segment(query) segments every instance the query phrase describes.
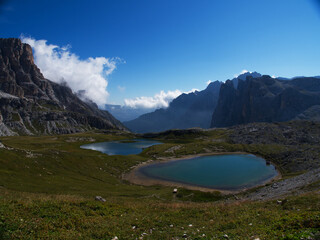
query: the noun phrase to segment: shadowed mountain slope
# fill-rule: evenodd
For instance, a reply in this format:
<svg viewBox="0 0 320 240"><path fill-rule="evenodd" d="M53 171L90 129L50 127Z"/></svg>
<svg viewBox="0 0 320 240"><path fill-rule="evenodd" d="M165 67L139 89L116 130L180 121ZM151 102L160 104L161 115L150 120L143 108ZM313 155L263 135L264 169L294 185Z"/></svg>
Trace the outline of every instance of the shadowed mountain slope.
<svg viewBox="0 0 320 240"><path fill-rule="evenodd" d="M206 89L202 91L198 91L187 94L183 94L179 96L170 103L169 107L165 109L163 108L150 113L145 114L134 120L125 122L123 123L131 130L140 133L164 131L170 129L181 129L197 127L204 128L208 128L210 124L212 113L215 108L218 98L220 87L222 83L218 81L210 83Z"/></svg>
<svg viewBox="0 0 320 240"><path fill-rule="evenodd" d="M254 122L280 122L294 119L315 120L319 119L319 107L315 106L320 104L320 79L315 77L300 77L289 80L281 80L266 75L256 78L249 76L245 81L239 80L236 88L232 81L226 81L221 87L218 103L212 118L211 127L223 127Z"/></svg>

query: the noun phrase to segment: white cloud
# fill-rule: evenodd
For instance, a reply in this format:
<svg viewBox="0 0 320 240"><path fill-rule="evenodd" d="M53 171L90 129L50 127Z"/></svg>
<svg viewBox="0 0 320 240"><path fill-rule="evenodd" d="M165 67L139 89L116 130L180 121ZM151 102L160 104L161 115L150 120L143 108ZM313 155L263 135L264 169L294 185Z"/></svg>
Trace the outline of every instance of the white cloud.
<svg viewBox="0 0 320 240"><path fill-rule="evenodd" d="M199 91L199 89L194 88L191 90L186 92L182 92L186 94L193 93Z"/></svg>
<svg viewBox="0 0 320 240"><path fill-rule="evenodd" d="M208 85L213 81L209 80L205 83Z"/></svg>
<svg viewBox="0 0 320 240"><path fill-rule="evenodd" d="M121 60L118 58L92 57L82 60L75 54L70 51L70 46L61 47L56 45L48 44L46 40L38 40L28 37L21 36L22 42L27 43L33 48L35 62L45 77L50 80L59 83L66 82L73 92L84 90L84 97L85 97L97 103L100 107L107 103L108 92L107 91L108 81L107 77L116 69L116 65Z"/></svg>
<svg viewBox="0 0 320 240"><path fill-rule="evenodd" d="M184 93L187 94L199 91L198 89L192 89L191 91L183 92L177 89L178 90L164 92L163 90L159 91L161 92L156 94L152 97L147 97L143 96L141 97L137 97L133 99L126 99L124 100L125 104L124 105L128 107L135 108L145 108L152 109L163 108L167 108L172 100L176 98L180 95Z"/></svg>
<svg viewBox="0 0 320 240"><path fill-rule="evenodd" d="M238 76L248 72L250 71L244 69L245 70L242 70L239 74L235 74L234 77L237 78ZM250 73L251 73L252 72L250 72Z"/></svg>
<svg viewBox="0 0 320 240"><path fill-rule="evenodd" d="M118 85L117 87L120 92L124 92L126 88L123 86Z"/></svg>
<svg viewBox="0 0 320 240"><path fill-rule="evenodd" d="M175 98L182 94L183 93L179 90L164 92L163 90L156 94L152 97L144 97L146 96L139 97L132 99L126 99L124 100L125 104L125 106L133 108L154 108L152 109L159 108L164 108L168 107L170 102Z"/></svg>

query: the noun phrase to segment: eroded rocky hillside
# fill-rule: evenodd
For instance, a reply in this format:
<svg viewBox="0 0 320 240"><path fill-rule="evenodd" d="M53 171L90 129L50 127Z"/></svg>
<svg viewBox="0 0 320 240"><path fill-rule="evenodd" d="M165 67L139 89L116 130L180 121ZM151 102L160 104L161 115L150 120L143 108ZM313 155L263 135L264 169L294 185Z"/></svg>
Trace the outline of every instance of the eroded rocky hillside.
<svg viewBox="0 0 320 240"><path fill-rule="evenodd" d="M100 110L94 103L88 103L81 100L73 93L69 87L58 84L44 78L38 67L35 65L32 52L32 48L27 44L23 44L20 39L0 39L0 136L13 135L63 134L69 133L80 132L95 129L118 129L125 130L124 126L108 112Z"/></svg>

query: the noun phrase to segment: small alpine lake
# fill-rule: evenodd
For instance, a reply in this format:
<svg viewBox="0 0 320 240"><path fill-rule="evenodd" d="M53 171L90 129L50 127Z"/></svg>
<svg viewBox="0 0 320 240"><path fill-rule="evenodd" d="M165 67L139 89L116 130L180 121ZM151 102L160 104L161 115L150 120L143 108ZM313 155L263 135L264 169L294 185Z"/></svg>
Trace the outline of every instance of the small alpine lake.
<svg viewBox="0 0 320 240"><path fill-rule="evenodd" d="M267 165L265 159L256 156L251 154L228 154L226 155L215 155L195 157L194 158L155 163L149 164L138 168L137 172L145 178L162 181L205 188L234 191L235 190L240 190L256 186L274 178L278 174L274 166L270 164Z"/></svg>
<svg viewBox="0 0 320 240"><path fill-rule="evenodd" d="M123 155L138 154L142 152L145 148L155 145L161 144L161 142L152 140L138 139L133 139L129 140L124 140L116 141L104 142L88 144L80 146L80 148L94 150L110 155Z"/></svg>

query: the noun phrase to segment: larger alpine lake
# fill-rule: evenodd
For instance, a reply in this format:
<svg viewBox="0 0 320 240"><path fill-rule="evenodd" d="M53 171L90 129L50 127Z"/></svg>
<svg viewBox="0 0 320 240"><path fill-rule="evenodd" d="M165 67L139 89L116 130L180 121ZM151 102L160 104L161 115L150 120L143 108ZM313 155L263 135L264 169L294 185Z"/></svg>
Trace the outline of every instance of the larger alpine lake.
<svg viewBox="0 0 320 240"><path fill-rule="evenodd" d="M204 156L181 160L170 161L162 163L157 163L144 166L139 169L140 174L150 178L189 185L220 190L239 190L256 186L274 178L278 173L273 165L267 165L265 159L249 154L229 154L227 155L218 155Z"/></svg>

